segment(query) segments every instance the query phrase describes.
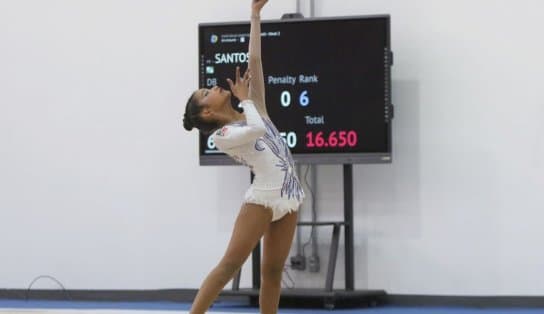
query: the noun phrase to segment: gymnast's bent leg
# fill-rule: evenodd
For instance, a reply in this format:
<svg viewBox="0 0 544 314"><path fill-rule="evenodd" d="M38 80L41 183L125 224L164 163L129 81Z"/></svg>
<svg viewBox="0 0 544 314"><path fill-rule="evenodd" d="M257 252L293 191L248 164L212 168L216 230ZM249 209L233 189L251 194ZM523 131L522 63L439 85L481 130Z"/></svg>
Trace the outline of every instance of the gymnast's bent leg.
<svg viewBox="0 0 544 314"><path fill-rule="evenodd" d="M208 309L224 287L233 277L243 264L258 242L269 227L272 219L272 210L260 205L245 203L242 207L236 220L230 241L226 251L223 257L219 263L209 274L204 281L193 303L190 314L203 314Z"/></svg>

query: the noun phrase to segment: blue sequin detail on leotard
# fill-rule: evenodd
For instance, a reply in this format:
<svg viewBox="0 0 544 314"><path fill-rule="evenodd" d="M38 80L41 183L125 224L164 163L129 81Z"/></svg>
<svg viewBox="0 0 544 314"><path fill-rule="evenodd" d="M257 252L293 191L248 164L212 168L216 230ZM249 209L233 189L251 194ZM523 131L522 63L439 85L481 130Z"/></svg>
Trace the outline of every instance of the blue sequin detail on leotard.
<svg viewBox="0 0 544 314"><path fill-rule="evenodd" d="M280 168L280 170L284 172L284 178L281 191L281 196L287 196L288 199L294 198L301 202L304 195L302 187L295 174L295 164L289 149L287 145L274 125L269 119L263 118L267 130L264 136L256 140L255 147L256 151L265 151L265 144L280 161L275 166Z"/></svg>

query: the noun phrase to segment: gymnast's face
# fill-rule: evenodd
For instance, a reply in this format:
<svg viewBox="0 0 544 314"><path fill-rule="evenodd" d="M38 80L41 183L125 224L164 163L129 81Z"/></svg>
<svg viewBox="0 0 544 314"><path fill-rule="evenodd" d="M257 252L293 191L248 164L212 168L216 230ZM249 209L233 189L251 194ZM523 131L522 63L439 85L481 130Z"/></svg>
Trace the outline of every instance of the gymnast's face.
<svg viewBox="0 0 544 314"><path fill-rule="evenodd" d="M210 89L200 89L195 92L195 96L202 107L202 117L205 119L213 119L213 115L218 113L223 112L231 107L231 92L222 88L218 86L216 86Z"/></svg>

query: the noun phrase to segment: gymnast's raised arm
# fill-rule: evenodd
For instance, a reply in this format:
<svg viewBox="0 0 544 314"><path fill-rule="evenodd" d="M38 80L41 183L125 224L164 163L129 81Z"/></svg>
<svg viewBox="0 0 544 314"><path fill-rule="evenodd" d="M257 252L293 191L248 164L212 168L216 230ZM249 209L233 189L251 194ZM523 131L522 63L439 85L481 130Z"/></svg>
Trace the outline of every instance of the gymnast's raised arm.
<svg viewBox="0 0 544 314"><path fill-rule="evenodd" d="M265 100L265 88L263 71L261 53L261 37L260 14L261 10L268 1L269 0L252 0L251 21L249 47L249 68L251 75L249 90L249 97L254 103L259 113L264 116L268 116Z"/></svg>

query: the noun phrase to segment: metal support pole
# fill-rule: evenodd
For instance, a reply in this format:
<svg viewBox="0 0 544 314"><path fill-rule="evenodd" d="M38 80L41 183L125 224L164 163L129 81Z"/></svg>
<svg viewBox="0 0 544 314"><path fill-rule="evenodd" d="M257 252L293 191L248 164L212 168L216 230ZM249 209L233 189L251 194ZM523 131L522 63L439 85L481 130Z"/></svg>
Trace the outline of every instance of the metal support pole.
<svg viewBox="0 0 544 314"><path fill-rule="evenodd" d="M241 273L241 268L237 273L233 279L232 284L232 290L234 291L238 291L240 287Z"/></svg>
<svg viewBox="0 0 544 314"><path fill-rule="evenodd" d="M259 241L253 252L252 257L252 285L253 289L260 289L261 279L261 271L260 267L261 263L261 242Z"/></svg>
<svg viewBox="0 0 544 314"><path fill-rule="evenodd" d="M345 245L345 278L346 290L350 291L354 291L354 237L353 226L354 222L353 213L353 166L350 164L344 164L343 167L344 191L344 216L346 224L345 227L345 235L344 239Z"/></svg>
<svg viewBox="0 0 544 314"><path fill-rule="evenodd" d="M302 254L302 236L300 228L296 228L296 251L297 255L301 256ZM302 178L301 173L301 167L298 163L296 166L297 174L298 178ZM301 216L302 216L299 212L299 214L297 217L298 222L302 221L301 220Z"/></svg>
<svg viewBox="0 0 544 314"><path fill-rule="evenodd" d="M317 206L315 202L316 198L317 190L317 166L313 164L310 167L311 182L312 194L312 222L316 223L318 219L317 214ZM319 256L318 247L318 232L317 234L318 229L314 226L312 229L311 238L312 236L312 256Z"/></svg>
<svg viewBox="0 0 544 314"><path fill-rule="evenodd" d="M329 259L327 272L325 288L327 292L333 291L333 284L335 272L337 256L338 249L339 245L340 231L340 224L334 224L333 229Z"/></svg>

